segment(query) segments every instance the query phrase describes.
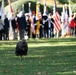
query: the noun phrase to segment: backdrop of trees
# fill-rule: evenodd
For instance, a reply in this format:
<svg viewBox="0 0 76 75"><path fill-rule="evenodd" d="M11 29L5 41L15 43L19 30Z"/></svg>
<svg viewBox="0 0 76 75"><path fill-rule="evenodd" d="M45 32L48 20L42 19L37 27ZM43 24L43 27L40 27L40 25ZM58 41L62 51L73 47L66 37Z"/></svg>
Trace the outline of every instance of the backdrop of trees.
<svg viewBox="0 0 76 75"><path fill-rule="evenodd" d="M30 6L32 6L31 9L35 11L36 11L36 0L10 0L11 2L12 8L13 6L14 11L18 11L16 10L20 11L23 4L24 4L25 13L26 12L28 12L28 2L30 1L32 5ZM58 11L61 15L62 7L64 4L68 4L68 2L69 0L62 0L57 0L57 2L58 2L62 5L60 6L56 5L58 6ZM76 1L76 0L71 0L69 1L71 1L71 5L73 13L74 12L76 12L76 3L75 5ZM53 7L50 3L50 5L47 4L48 13L49 12L53 13L51 12L53 12ZM5 2L4 1L5 5L5 12L9 11L8 10L8 4L7 0L4 0ZM42 3L40 8L42 13L43 13L43 5ZM0 1L0 6L1 4L1 0ZM46 1L47 1L48 0L46 0ZM53 0L51 0L51 1L52 1Z"/></svg>

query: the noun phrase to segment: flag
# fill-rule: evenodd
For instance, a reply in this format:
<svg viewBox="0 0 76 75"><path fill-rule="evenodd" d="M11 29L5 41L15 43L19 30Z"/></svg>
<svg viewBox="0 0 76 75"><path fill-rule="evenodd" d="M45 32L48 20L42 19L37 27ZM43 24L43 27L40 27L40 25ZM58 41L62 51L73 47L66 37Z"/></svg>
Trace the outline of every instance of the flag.
<svg viewBox="0 0 76 75"><path fill-rule="evenodd" d="M31 32L34 33L35 33L34 24L32 13L31 8L31 3L29 3L29 13L31 25Z"/></svg>
<svg viewBox="0 0 76 75"><path fill-rule="evenodd" d="M36 20L37 20L36 25L36 29L35 32L37 38L39 34L40 24L40 19L42 18L40 10L40 2L37 2L36 7Z"/></svg>
<svg viewBox="0 0 76 75"><path fill-rule="evenodd" d="M69 23L71 21L72 11L70 4L70 0L69 1Z"/></svg>
<svg viewBox="0 0 76 75"><path fill-rule="evenodd" d="M54 34L58 32L61 28L60 21L60 16L57 10L56 4L56 0L54 0L54 6L53 10L54 20Z"/></svg>
<svg viewBox="0 0 76 75"><path fill-rule="evenodd" d="M37 1L36 8L36 18L38 21L41 17L40 5L39 1L38 3Z"/></svg>
<svg viewBox="0 0 76 75"><path fill-rule="evenodd" d="M14 38L13 30L12 26L11 21L14 16L13 15L13 11L10 0L8 0L8 5L9 5L8 9L8 13L9 25L10 25L9 28L9 40L13 40Z"/></svg>
<svg viewBox="0 0 76 75"><path fill-rule="evenodd" d="M68 30L69 22L69 18L67 10L67 6L65 6L67 5L63 6L63 10L61 19L62 25L62 36L66 36L64 35L68 34Z"/></svg>
<svg viewBox="0 0 76 75"><path fill-rule="evenodd" d="M4 6L4 0L2 0L2 3L0 11L1 17L1 18L4 22L5 17Z"/></svg>
<svg viewBox="0 0 76 75"><path fill-rule="evenodd" d="M28 9L29 13L29 16L32 16L31 5L31 3L29 3L29 11Z"/></svg>
<svg viewBox="0 0 76 75"><path fill-rule="evenodd" d="M9 7L8 12L8 19L12 19L13 9L11 5L11 4L10 0L8 0Z"/></svg>

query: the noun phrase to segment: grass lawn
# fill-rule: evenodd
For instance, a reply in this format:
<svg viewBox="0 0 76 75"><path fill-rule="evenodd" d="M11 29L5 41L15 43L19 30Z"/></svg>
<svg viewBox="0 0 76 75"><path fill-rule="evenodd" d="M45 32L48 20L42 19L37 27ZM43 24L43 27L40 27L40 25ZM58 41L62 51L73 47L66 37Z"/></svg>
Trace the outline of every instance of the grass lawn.
<svg viewBox="0 0 76 75"><path fill-rule="evenodd" d="M55 38L53 39L39 39L33 40L35 39L27 40L29 48L28 54L25 58L25 61L23 56L22 59L21 57L21 61L19 56L18 58L15 54L15 49L16 43L19 41L0 41L0 75L76 75L76 38Z"/></svg>

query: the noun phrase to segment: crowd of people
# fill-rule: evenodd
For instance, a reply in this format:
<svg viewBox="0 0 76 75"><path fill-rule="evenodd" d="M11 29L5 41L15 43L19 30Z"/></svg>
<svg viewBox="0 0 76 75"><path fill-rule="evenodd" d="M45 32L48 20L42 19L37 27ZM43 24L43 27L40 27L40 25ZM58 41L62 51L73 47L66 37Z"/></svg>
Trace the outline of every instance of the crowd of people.
<svg viewBox="0 0 76 75"><path fill-rule="evenodd" d="M3 22L1 19L1 14L0 17L0 40L9 40L9 37L12 36L8 34L11 33L9 31L10 27L10 23L9 22L11 21L11 25L13 34L12 33L13 37L13 40L18 39L18 36L21 41L24 37L25 39L25 36L28 36L28 38L54 38L54 15L53 17L52 13L50 13L47 15L48 14L44 14L38 19L36 19L36 15L34 11L33 11L31 15L28 14L30 13L25 13L22 11L20 11L20 13L13 15L15 14L12 14L13 16L11 20L10 20L8 19L6 15L5 14L5 18ZM75 15L73 14L72 13L72 17L69 23L69 26L68 26L70 29L70 35L73 36L75 35L76 37L76 13Z"/></svg>

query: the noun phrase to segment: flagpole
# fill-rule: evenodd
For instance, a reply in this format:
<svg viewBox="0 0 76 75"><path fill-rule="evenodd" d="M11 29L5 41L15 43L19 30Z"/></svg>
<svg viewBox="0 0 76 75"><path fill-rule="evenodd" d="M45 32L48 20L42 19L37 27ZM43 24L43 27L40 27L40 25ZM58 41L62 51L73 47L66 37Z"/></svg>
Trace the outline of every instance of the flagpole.
<svg viewBox="0 0 76 75"><path fill-rule="evenodd" d="M10 0L7 0L8 2L9 7L8 12L9 10L8 14L9 24L9 40L13 40L14 38L12 25L11 21L13 16L13 11Z"/></svg>
<svg viewBox="0 0 76 75"><path fill-rule="evenodd" d="M46 13L46 0L44 0L44 11L43 11L45 15Z"/></svg>
<svg viewBox="0 0 76 75"><path fill-rule="evenodd" d="M54 0L54 12L53 12L55 16L56 8L55 10L56 6L56 0Z"/></svg>
<svg viewBox="0 0 76 75"><path fill-rule="evenodd" d="M29 15L31 19L31 3L30 2L28 3L29 7ZM30 38L32 38L31 26L31 23L30 26Z"/></svg>

